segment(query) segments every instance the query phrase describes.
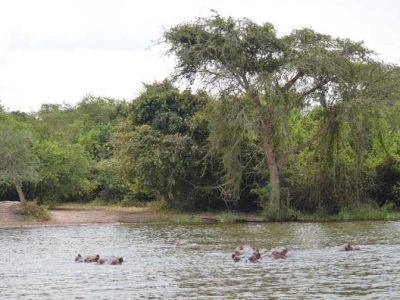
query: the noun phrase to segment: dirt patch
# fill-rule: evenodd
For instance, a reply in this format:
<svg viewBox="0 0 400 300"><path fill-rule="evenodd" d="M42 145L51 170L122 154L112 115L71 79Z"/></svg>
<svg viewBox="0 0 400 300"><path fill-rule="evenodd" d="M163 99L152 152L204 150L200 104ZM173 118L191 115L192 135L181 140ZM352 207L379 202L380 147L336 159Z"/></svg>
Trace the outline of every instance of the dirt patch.
<svg viewBox="0 0 400 300"><path fill-rule="evenodd" d="M21 206L21 203L16 201L1 201L0 204L0 227L4 225L11 224L12 224L19 221L20 217L16 216L13 212L14 211Z"/></svg>
<svg viewBox="0 0 400 300"><path fill-rule="evenodd" d="M56 224L66 224L109 223L138 223L147 222L153 213L145 210L145 209L137 211L132 211L128 209L111 210L103 209L58 209L50 211L51 219L49 222Z"/></svg>
<svg viewBox="0 0 400 300"><path fill-rule="evenodd" d="M133 209L129 208L113 209L111 210L106 208L102 209L97 208L95 209L85 208L59 209L49 210L50 220L46 221L38 221L31 218L25 218L14 214L13 212L21 205L20 202L10 201L0 201L0 228L26 227L35 226L69 225L86 224L122 223L142 223L151 221L151 217L155 214L145 209Z"/></svg>

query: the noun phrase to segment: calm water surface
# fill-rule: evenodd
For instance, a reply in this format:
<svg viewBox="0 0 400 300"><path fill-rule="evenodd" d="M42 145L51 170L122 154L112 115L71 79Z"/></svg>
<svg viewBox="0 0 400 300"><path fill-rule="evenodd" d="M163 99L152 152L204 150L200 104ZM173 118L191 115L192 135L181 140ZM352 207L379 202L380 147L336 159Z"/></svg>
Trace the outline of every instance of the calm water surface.
<svg viewBox="0 0 400 300"><path fill-rule="evenodd" d="M167 225L99 225L32 228L28 229L0 229L0 294L0 299L280 299L391 299L400 298L400 222L357 222L355 223L287 224L276 223L259 225L253 224L177 226ZM232 263L231 252L241 243L268 249L277 246L288 246L291 250L287 260L262 259L260 263ZM84 255L94 254L124 256L124 264L117 266L74 263L74 258L78 252ZM338 246L348 241L361 244L363 249L358 252L340 252ZM189 245L175 246L176 240L189 240Z"/></svg>

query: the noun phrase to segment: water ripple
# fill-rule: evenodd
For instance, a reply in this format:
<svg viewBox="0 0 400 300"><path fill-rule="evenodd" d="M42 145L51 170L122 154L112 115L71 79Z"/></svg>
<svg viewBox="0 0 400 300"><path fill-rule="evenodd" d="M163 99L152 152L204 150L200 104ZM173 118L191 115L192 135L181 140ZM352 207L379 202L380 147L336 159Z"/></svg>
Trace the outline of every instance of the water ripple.
<svg viewBox="0 0 400 300"><path fill-rule="evenodd" d="M358 299L395 298L399 294L400 276L400 222L349 222L344 223L296 224L249 224L188 226L132 225L99 225L32 228L0 230L0 259L3 263L0 269L0 299L199 299L263 299L274 298L297 299L302 298L325 299ZM277 246L287 246L291 250L287 260L274 260L266 256L258 264L244 263L233 263L230 257L232 250L240 244L249 244L264 249L270 249ZM77 253L124 256L124 263L118 266L87 264L76 264L73 259ZM360 243L363 250L355 252L344 252L339 250L339 245L348 242ZM178 239L188 241L180 247L175 244Z"/></svg>

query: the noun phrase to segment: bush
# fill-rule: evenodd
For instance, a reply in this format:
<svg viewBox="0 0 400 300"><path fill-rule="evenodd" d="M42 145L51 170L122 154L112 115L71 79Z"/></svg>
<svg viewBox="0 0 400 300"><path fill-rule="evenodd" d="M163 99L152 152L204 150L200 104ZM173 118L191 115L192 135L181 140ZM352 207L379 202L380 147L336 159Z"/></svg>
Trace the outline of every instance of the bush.
<svg viewBox="0 0 400 300"><path fill-rule="evenodd" d="M159 200L152 201L147 203L147 208L151 209L149 210L161 211L165 211L169 209L168 204L162 199L157 199Z"/></svg>
<svg viewBox="0 0 400 300"><path fill-rule="evenodd" d="M235 223L237 216L232 212L224 212L219 215L218 214L218 219L219 223Z"/></svg>
<svg viewBox="0 0 400 300"><path fill-rule="evenodd" d="M114 200L115 201L106 200L102 198L97 197L92 201L90 203L91 206L115 206L119 203L118 202Z"/></svg>
<svg viewBox="0 0 400 300"><path fill-rule="evenodd" d="M264 216L265 214L267 220L270 221L278 222L283 221L298 221L298 214L296 211L289 207L283 206L278 211L274 212L268 211L270 210L264 210Z"/></svg>
<svg viewBox="0 0 400 300"><path fill-rule="evenodd" d="M17 215L30 216L43 221L51 219L50 218L50 216L46 207L38 205L36 201L25 201L19 205L12 208L12 213Z"/></svg>
<svg viewBox="0 0 400 300"><path fill-rule="evenodd" d="M123 207L142 207L146 206L146 203L142 201L140 201L134 198L129 197L125 197L122 201L121 199L120 205Z"/></svg>
<svg viewBox="0 0 400 300"><path fill-rule="evenodd" d="M398 218L398 213L395 209L396 205L390 202L380 207L376 203L370 202L357 207L348 207L340 209L338 216L338 220L342 221L353 220L389 220Z"/></svg>

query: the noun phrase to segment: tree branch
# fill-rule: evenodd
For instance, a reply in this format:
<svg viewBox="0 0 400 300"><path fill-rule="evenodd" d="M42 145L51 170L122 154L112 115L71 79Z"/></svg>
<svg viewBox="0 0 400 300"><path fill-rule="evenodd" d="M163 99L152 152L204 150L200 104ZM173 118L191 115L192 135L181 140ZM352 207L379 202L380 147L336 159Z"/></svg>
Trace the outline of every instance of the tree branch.
<svg viewBox="0 0 400 300"><path fill-rule="evenodd" d="M285 152L280 160L279 159L278 166L281 167L287 161L290 155L296 154L308 147L312 145L322 134L324 132L328 129L329 129L335 120L337 116L336 112L335 114L330 117L324 125L319 128L317 132L310 137L307 141L298 145L293 148L289 149Z"/></svg>
<svg viewBox="0 0 400 300"><path fill-rule="evenodd" d="M304 75L304 72L302 71L298 71L298 73L291 79L281 88L280 87L280 92L282 93L286 93L296 82L296 81Z"/></svg>
<svg viewBox="0 0 400 300"><path fill-rule="evenodd" d="M298 97L298 101L299 100L309 95L325 85L326 84L328 83L328 80L324 79L326 80L324 80L317 84L315 86L304 92Z"/></svg>

